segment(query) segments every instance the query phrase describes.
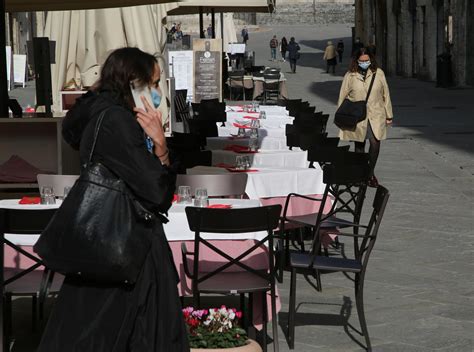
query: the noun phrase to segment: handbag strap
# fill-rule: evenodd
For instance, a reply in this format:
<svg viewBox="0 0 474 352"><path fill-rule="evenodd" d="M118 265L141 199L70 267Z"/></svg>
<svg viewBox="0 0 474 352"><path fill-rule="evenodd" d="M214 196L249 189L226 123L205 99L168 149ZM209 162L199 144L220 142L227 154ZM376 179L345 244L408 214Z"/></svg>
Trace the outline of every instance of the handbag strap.
<svg viewBox="0 0 474 352"><path fill-rule="evenodd" d="M376 75L376 71L373 75L369 88L366 99L366 105L368 101L368 100L372 90L373 85L375 80Z"/></svg>
<svg viewBox="0 0 474 352"><path fill-rule="evenodd" d="M89 165L92 161L93 153L94 153L98 137L101 125L102 125L102 122L106 113L110 108L105 108L100 114L96 123L96 124L94 132L94 138L91 150L89 156L89 160L88 158Z"/></svg>

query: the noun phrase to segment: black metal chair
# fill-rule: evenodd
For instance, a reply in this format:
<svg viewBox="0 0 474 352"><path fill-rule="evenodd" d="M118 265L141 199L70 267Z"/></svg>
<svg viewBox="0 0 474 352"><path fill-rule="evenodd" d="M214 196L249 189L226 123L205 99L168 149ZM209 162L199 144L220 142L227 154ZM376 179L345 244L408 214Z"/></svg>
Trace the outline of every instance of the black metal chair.
<svg viewBox="0 0 474 352"><path fill-rule="evenodd" d="M325 165L323 172L323 181L326 185L325 190L321 198L316 198L305 195L290 193L287 197L280 224L280 234L278 262L278 280L282 281L284 268L288 266L290 254L290 236L285 232L288 225L292 228L311 228L313 239L322 230L350 227L359 222L364 202L370 171L368 154L360 153L345 152L336 159L333 164ZM300 198L312 201L320 202L319 210L315 213L292 216L288 216L288 209L292 198ZM305 252L304 239L300 238L298 252ZM325 204L333 200L329 212L324 213ZM319 290L321 288L320 275L316 275ZM351 216L350 220L341 218L345 215ZM357 226L353 230L357 234Z"/></svg>
<svg viewBox="0 0 474 352"><path fill-rule="evenodd" d="M242 96L242 100L246 99L245 93L245 89L244 78L245 72L243 71L234 71L228 73L229 91L229 96L230 100L238 100L233 98L238 97L238 95L234 96L233 92L237 91L241 91Z"/></svg>
<svg viewBox="0 0 474 352"><path fill-rule="evenodd" d="M176 114L176 118L177 122L184 122L185 124L189 121L190 117L190 113L188 104L186 100L187 96L187 90L185 89L183 90L176 90L175 95L175 102L174 100Z"/></svg>
<svg viewBox="0 0 474 352"><path fill-rule="evenodd" d="M296 292L296 280L297 274L310 274L316 271L338 272L351 273L355 274L354 280L355 295L357 311L362 333L365 339L367 351L372 350L364 312L364 299L363 294L365 274L367 269L368 261L375 244L382 219L389 197L389 191L380 185L377 189L373 203L373 211L367 226L356 224L352 225L365 230L365 234L351 233L339 233L339 236L350 236L361 241L353 258L328 257L319 255L319 247L318 242L321 240L316 236L312 250L308 253L291 253L290 258L291 277L290 290L289 315L288 328L288 342L290 349L294 349L295 339Z"/></svg>
<svg viewBox="0 0 474 352"><path fill-rule="evenodd" d="M281 211L281 205L274 205L254 208L224 209L217 209L190 207L185 208L190 229L195 232L194 247L194 252L189 252L183 243L182 249L185 274L192 279L193 303L196 307L200 306L200 293L229 294L250 295L253 302L253 295L258 293L262 294L262 304L264 321L263 342L263 348L266 352L267 320L268 322L266 301L267 291L271 293L271 302L274 351L278 351L278 328L276 306L276 301L273 242L273 231L278 225L278 221ZM268 234L238 256L233 257L224 252L202 237L200 233L234 233L255 232L264 230ZM226 260L213 271L202 273L200 269L201 262L200 257L200 245L207 247ZM261 248L265 248L268 252L268 269L257 270L245 264L244 259L249 255ZM237 266L244 270L237 272L226 272L225 270ZM191 256L193 263L191 272L188 263Z"/></svg>
<svg viewBox="0 0 474 352"><path fill-rule="evenodd" d="M53 272L45 267L44 270L38 270L43 264L40 258L26 251L11 240L5 234L25 235L40 234L47 225L52 217L55 213L56 209L42 210L0 209L0 235L4 244L16 250L20 255L24 256L33 261L32 265L26 269L7 268L3 270L1 280L3 284L3 293L5 305L4 315L5 319L5 341L7 344L11 336L12 328L12 298L16 296L24 296L32 298L32 328L35 330L36 326L39 304L39 310L40 318L43 318L45 298L51 293L58 292L62 283L63 277ZM0 257L3 264L3 255Z"/></svg>
<svg viewBox="0 0 474 352"><path fill-rule="evenodd" d="M273 100L276 104L280 96L280 72L272 72L270 73L264 73L263 90L264 90L263 95L263 101L266 105L268 102Z"/></svg>

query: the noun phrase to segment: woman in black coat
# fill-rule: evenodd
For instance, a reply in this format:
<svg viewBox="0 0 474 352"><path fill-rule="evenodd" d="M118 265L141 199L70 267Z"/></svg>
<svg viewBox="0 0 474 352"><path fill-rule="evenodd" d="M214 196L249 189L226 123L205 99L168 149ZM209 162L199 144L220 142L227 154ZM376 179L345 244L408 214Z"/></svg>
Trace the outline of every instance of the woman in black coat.
<svg viewBox="0 0 474 352"><path fill-rule="evenodd" d="M172 255L163 230L162 220L154 224L152 244L135 285L114 285L89 282L79 278L67 277L64 282L40 344L39 352L89 351L134 352L189 351L188 343L177 290L178 277L172 259ZM101 112L107 109L100 129L93 160L99 161L126 183L136 198L154 214L165 214L170 207L175 187L176 175L170 166L169 155L162 126L160 113L147 104L146 111L135 108L130 88L130 81L139 82L150 86L155 106L159 97L156 90L160 77L160 69L154 57L135 48L123 48L115 51L109 56L103 67L100 80L91 92L82 97L68 113L63 124L63 137L73 147L80 150L81 165L86 162L91 149L96 121ZM159 219L164 219L164 215L158 215Z"/></svg>

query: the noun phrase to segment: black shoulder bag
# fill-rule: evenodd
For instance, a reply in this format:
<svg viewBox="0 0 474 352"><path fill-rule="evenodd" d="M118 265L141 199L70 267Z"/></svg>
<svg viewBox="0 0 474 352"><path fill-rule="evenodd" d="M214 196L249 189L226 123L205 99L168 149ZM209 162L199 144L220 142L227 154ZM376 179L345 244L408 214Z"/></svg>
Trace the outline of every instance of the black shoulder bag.
<svg viewBox="0 0 474 352"><path fill-rule="evenodd" d="M336 126L343 130L355 130L358 122L362 121L366 118L367 110L367 103L376 77L376 73L374 73L370 84L366 99L363 101L358 101L354 102L346 98L335 113L334 122Z"/></svg>
<svg viewBox="0 0 474 352"><path fill-rule="evenodd" d="M106 111L103 111L98 118L95 128L93 143L88 162L78 179L35 245L34 250L42 259L46 267L66 275L78 275L84 279L105 283L128 283L133 284L136 280L151 246L151 232L156 216L145 209L132 195L125 183L100 163L91 163L100 129Z"/></svg>

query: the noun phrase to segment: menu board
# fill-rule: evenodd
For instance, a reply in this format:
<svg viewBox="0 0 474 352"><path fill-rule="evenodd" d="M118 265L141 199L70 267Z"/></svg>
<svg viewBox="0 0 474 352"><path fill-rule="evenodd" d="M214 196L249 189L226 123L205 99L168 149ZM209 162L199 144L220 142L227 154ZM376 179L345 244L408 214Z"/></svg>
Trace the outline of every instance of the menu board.
<svg viewBox="0 0 474 352"><path fill-rule="evenodd" d="M203 99L213 99L217 98L222 102L222 64L221 39L194 39L193 43L194 59L194 102L198 103Z"/></svg>
<svg viewBox="0 0 474 352"><path fill-rule="evenodd" d="M192 102L193 96L193 54L194 54L192 50L183 50L181 51L169 51L168 54L169 72L169 76L175 78L175 90L187 90L187 100Z"/></svg>

